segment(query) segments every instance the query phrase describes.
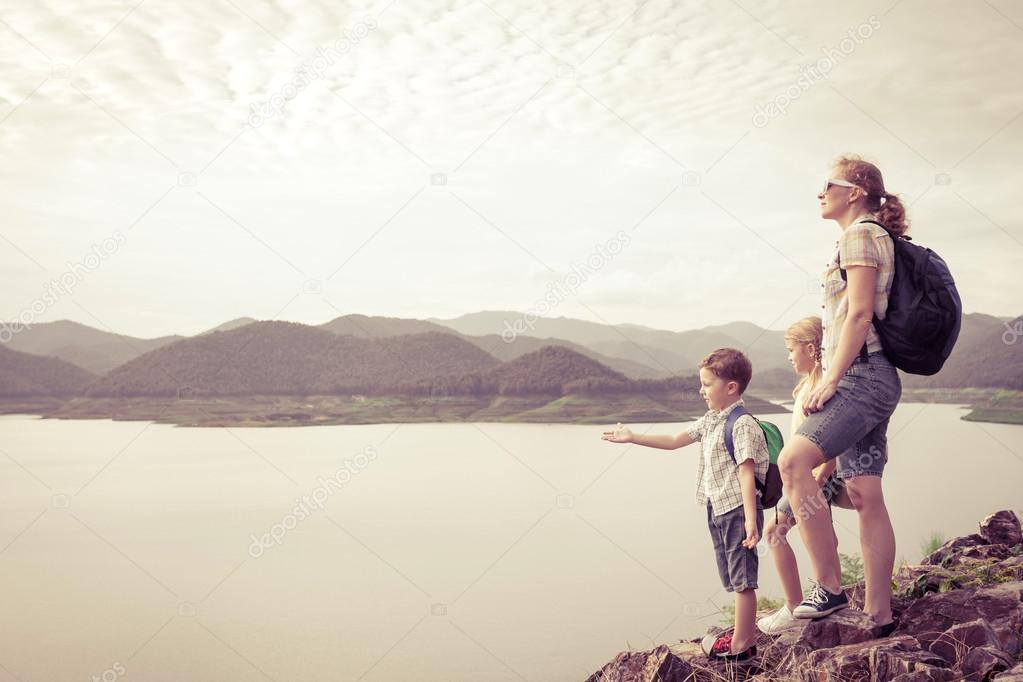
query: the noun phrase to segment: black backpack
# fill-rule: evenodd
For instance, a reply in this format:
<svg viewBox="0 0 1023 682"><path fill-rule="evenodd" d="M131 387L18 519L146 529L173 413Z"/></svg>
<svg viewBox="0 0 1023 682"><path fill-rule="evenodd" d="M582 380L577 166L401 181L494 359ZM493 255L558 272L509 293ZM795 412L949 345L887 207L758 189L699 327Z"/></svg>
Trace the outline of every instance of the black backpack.
<svg viewBox="0 0 1023 682"><path fill-rule="evenodd" d="M767 508L775 507L782 497L783 485L777 461L784 443L783 435L775 424L758 419L753 417L764 434L769 456L768 470L764 482L755 477L757 491L760 493L762 507ZM726 419L724 434L725 445L734 462L736 461L733 434L734 426L739 417L750 413L742 406L735 406Z"/></svg>
<svg viewBox="0 0 1023 682"><path fill-rule="evenodd" d="M885 228L894 243L894 272L885 320L873 316L873 325L879 337L885 354L896 367L910 374L933 375L940 370L952 351L960 333L962 313L961 300L948 267L944 260L930 249L914 244L909 236L895 236ZM847 281L847 276L839 261L842 279ZM871 220L864 221L884 227L881 223Z"/></svg>

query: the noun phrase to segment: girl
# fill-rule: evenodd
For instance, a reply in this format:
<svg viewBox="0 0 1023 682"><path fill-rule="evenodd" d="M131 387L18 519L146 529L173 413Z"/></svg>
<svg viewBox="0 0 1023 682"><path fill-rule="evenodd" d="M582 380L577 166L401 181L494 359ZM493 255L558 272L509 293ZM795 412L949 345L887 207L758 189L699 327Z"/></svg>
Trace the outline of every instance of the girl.
<svg viewBox="0 0 1023 682"><path fill-rule="evenodd" d="M822 379L805 397L803 410L807 417L781 452L779 464L786 492L800 521L798 525L813 565L816 581L806 599L792 611L796 618L821 618L848 606L849 601L840 584L837 546L829 513L818 513L828 508L811 470L825 462L837 459L836 476L844 482L846 495L857 512L866 585L864 611L876 621L876 636L888 636L897 626L891 611L891 578L895 555L895 537L882 492L881 479L887 458L887 426L901 396L901 381L893 364L885 357L872 320L885 318L894 270L894 240L907 230L905 211L899 199L886 191L879 168L855 156L839 157L818 195L822 218L834 220L842 231L824 277Z"/></svg>
<svg viewBox="0 0 1023 682"><path fill-rule="evenodd" d="M757 624L759 629L766 634L777 634L788 629L802 627L805 621L798 620L791 614L803 598L796 557L786 538L788 532L798 521L787 499L783 498L777 507L775 517L768 520L764 534L772 553L785 596L785 604L776 612L760 619ZM802 378L793 391L794 401L790 440L806 417L803 410L805 397L818 386L822 377L821 358L822 334L822 322L819 317L811 316L798 321L789 327L784 338L790 364ZM821 487L826 501L831 504L842 487L840 481L833 476L837 464L832 460L821 465L814 470L814 478Z"/></svg>

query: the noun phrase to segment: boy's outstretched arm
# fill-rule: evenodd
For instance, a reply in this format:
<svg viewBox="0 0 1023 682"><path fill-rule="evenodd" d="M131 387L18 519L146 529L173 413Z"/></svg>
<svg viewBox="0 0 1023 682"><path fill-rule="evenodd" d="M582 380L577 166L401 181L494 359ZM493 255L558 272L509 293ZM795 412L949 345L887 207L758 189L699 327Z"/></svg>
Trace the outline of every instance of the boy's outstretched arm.
<svg viewBox="0 0 1023 682"><path fill-rule="evenodd" d="M743 502L743 507L745 522L746 536L741 545L748 549L754 549L760 539L757 524L757 497L755 471L755 460L747 459L738 465L738 474Z"/></svg>
<svg viewBox="0 0 1023 682"><path fill-rule="evenodd" d="M634 434L628 427L618 424L614 430L604 431L601 438L614 443L632 443L648 447L671 450L686 446L697 441L684 431L674 435L666 434L658 434L644 435Z"/></svg>

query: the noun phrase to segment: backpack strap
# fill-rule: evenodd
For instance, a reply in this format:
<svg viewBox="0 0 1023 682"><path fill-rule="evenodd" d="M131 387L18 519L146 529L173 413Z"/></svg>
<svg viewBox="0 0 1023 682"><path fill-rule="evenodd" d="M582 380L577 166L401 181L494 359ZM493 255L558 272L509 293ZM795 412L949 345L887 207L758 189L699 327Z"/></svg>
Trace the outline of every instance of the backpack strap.
<svg viewBox="0 0 1023 682"><path fill-rule="evenodd" d="M735 450L733 433L736 422L741 416L748 415L752 416L744 406L736 406L729 414L726 420L724 435L725 446L732 458L734 463L738 465L735 454ZM765 484L754 474L755 487L759 495L762 496ZM753 417L755 421L757 417Z"/></svg>
<svg viewBox="0 0 1023 682"><path fill-rule="evenodd" d="M749 413L744 406L738 405L731 411L726 419L724 435L725 447L733 459L733 463L737 463L735 455L735 451L733 433L735 424L739 417Z"/></svg>

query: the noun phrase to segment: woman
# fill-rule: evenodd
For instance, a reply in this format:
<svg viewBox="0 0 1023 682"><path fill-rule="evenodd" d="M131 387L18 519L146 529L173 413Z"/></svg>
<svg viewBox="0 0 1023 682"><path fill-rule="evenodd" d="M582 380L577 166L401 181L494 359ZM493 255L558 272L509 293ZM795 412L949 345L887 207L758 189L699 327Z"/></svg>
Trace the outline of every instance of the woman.
<svg viewBox="0 0 1023 682"><path fill-rule="evenodd" d="M871 320L885 317L894 268L894 238L907 230L905 210L898 198L886 191L879 168L852 155L839 158L819 195L822 218L834 220L842 231L833 257L824 275L822 381L807 396L803 406L807 417L780 455L779 462L787 498L794 504L800 530L817 578L807 598L792 612L796 618L821 618L849 605L837 576L841 575L837 546L827 505L810 471L829 460L837 459L836 475L845 485L845 491L858 516L866 585L864 611L875 620L877 636L887 636L897 627L891 612L891 578L895 555L895 537L882 492L881 479L887 458L886 428L901 396L901 383L895 367L885 356Z"/></svg>

